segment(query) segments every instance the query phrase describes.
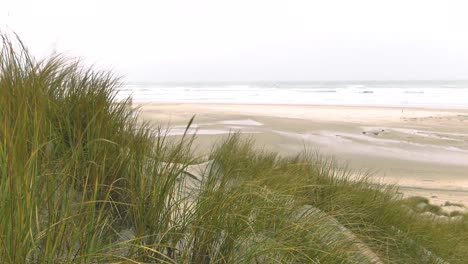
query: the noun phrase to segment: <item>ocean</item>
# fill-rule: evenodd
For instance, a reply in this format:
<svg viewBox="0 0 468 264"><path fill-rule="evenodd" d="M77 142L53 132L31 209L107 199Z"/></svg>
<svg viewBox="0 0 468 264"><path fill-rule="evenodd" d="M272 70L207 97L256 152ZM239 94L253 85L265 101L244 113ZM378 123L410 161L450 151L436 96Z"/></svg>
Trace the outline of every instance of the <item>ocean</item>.
<svg viewBox="0 0 468 264"><path fill-rule="evenodd" d="M315 81L313 82L253 82L233 83L225 82L161 83L127 83L118 89L117 99L123 99L131 95L133 102L140 103L156 102L173 103L218 103L241 104L279 104L312 105L359 106L413 107L445 109L468 109L468 81L325 81L321 82Z"/></svg>

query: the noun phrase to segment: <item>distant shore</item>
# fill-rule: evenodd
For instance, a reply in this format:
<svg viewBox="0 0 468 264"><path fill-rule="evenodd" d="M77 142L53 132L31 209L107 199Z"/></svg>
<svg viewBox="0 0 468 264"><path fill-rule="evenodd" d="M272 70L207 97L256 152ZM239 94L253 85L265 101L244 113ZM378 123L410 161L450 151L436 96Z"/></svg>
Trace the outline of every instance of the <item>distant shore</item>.
<svg viewBox="0 0 468 264"><path fill-rule="evenodd" d="M382 179L388 183L398 183L405 195L421 195L430 198L432 202L441 204L446 201L461 202L468 206L468 110L351 106L266 105L242 104L208 104L149 103L140 105L142 119L158 124L171 126L170 135L177 136L183 134L188 120L195 114L196 118L189 133L197 133L196 150L201 156L208 151L213 143L225 137L229 132L238 131L254 138L258 145L263 147L267 150L276 151L284 155L296 154L306 147L318 151L323 155L335 157L338 161L347 163L351 169L361 172L371 172L376 179Z"/></svg>

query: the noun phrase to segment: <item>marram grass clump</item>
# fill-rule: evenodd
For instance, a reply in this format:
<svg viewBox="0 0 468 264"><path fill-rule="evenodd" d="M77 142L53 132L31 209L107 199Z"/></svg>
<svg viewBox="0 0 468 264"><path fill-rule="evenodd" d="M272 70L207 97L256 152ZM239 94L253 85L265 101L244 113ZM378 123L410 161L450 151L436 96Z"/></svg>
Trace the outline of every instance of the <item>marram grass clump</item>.
<svg viewBox="0 0 468 264"><path fill-rule="evenodd" d="M117 102L113 96L121 81L110 73L88 69L78 62L59 55L37 62L19 41L2 36L0 59L0 263L466 263L468 248L468 222L465 215L458 215L457 221L438 221L422 217L398 198L396 186L376 186L363 177L356 179L331 160L306 152L293 157L285 157L255 149L249 140L234 134L216 146L204 163L190 151L193 138L186 135L177 139L165 135L162 128L155 128L139 120L126 102Z"/></svg>

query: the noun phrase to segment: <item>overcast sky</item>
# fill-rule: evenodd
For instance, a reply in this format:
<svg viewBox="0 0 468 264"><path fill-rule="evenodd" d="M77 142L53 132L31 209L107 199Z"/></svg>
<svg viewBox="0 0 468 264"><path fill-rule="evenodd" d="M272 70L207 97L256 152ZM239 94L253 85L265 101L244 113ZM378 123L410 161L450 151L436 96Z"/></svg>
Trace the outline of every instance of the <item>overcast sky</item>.
<svg viewBox="0 0 468 264"><path fill-rule="evenodd" d="M0 0L0 29L17 32L33 53L42 57L54 50L85 58L87 63L97 64L100 68L111 69L126 77L126 81L198 81L315 80L468 79L468 0L438 0L341 0L304 1L286 0L282 1L266 0L234 0L230 1L214 0L161 1L45 0L38 1Z"/></svg>

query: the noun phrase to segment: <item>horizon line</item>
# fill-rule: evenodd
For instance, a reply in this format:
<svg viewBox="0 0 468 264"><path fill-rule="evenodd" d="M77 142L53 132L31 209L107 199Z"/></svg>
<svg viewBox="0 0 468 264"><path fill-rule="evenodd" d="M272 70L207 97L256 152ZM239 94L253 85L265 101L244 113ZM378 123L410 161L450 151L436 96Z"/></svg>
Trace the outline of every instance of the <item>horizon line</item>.
<svg viewBox="0 0 468 264"><path fill-rule="evenodd" d="M152 83L156 84L159 83L163 84L174 83L292 83L323 82L468 82L468 79L391 79L385 80L365 79L363 80L239 80L235 81L229 80L195 80L173 81L175 80L167 81L123 81L126 83Z"/></svg>

